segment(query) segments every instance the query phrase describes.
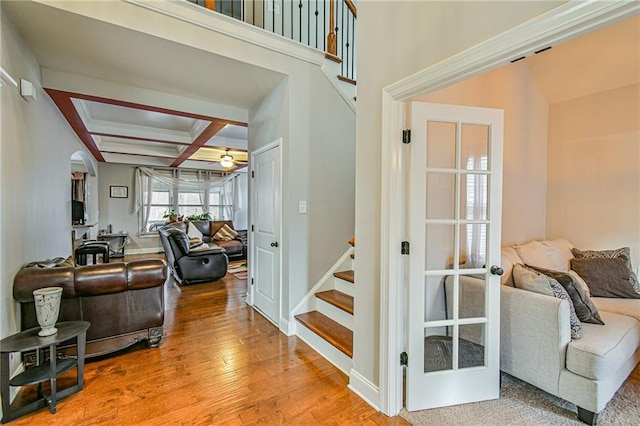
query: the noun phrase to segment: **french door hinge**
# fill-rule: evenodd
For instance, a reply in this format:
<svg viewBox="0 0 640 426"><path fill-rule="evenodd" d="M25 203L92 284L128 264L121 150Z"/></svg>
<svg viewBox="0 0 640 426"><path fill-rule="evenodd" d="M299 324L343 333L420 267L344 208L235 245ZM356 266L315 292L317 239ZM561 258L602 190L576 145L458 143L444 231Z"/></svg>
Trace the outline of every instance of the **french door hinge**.
<svg viewBox="0 0 640 426"><path fill-rule="evenodd" d="M252 171L251 173L251 177L254 178L255 178L255 171Z"/></svg>
<svg viewBox="0 0 640 426"><path fill-rule="evenodd" d="M404 129L402 133L402 140L403 144L409 144L411 141L411 130L409 129Z"/></svg>
<svg viewBox="0 0 640 426"><path fill-rule="evenodd" d="M251 228L251 232L254 232L254 226L252 223Z"/></svg>
<svg viewBox="0 0 640 426"><path fill-rule="evenodd" d="M404 255L409 255L410 253L410 243L407 241L402 241L401 246L401 254Z"/></svg>
<svg viewBox="0 0 640 426"><path fill-rule="evenodd" d="M251 285L254 285L254 280L255 279L251 278Z"/></svg>
<svg viewBox="0 0 640 426"><path fill-rule="evenodd" d="M407 352L402 352L400 355L400 365L403 366L408 366L408 356Z"/></svg>

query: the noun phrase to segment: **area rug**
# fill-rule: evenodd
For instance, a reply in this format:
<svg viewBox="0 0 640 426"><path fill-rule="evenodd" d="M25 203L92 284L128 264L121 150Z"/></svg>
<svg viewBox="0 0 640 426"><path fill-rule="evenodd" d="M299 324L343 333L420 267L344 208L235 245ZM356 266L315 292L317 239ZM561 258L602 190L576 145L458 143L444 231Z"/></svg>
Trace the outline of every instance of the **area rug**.
<svg viewBox="0 0 640 426"><path fill-rule="evenodd" d="M247 260L239 260L230 262L228 268L228 272L238 279L247 279L248 272L247 267Z"/></svg>
<svg viewBox="0 0 640 426"><path fill-rule="evenodd" d="M497 400L481 402L414 412L401 411L400 415L413 425L436 425L440 426L453 425L536 425L585 425L577 419L576 406L540 390L529 384L502 372L501 398ZM598 426L617 425L640 425L640 368L638 366L601 413L598 419Z"/></svg>

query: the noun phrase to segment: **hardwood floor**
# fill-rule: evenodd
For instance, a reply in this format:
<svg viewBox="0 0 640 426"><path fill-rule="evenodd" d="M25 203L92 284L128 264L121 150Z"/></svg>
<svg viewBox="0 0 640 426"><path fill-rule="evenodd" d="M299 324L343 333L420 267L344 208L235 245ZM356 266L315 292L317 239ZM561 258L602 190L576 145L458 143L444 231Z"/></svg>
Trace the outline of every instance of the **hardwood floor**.
<svg viewBox="0 0 640 426"><path fill-rule="evenodd" d="M409 424L399 417L389 418L377 412L347 388L348 378L296 337L287 337L245 303L246 282L229 274L221 281L180 287L171 279L165 287L165 310L164 337L159 348L151 349L143 345L115 356L90 362L86 365L84 390L59 401L55 416L45 408L11 422L12 425L213 425L280 425L340 425L351 424L404 425ZM21 403L36 397L32 385L21 392L14 403ZM75 370L58 378L58 386L63 387L73 379Z"/></svg>

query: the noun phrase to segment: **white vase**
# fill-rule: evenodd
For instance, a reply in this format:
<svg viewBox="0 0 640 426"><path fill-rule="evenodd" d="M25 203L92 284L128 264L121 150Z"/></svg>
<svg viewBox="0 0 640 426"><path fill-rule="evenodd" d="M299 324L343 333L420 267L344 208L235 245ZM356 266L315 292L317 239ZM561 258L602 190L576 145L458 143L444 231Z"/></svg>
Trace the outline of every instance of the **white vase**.
<svg viewBox="0 0 640 426"><path fill-rule="evenodd" d="M55 325L58 319L63 289L60 287L45 287L33 291L37 319L41 329L37 334L42 337L53 335L57 332Z"/></svg>

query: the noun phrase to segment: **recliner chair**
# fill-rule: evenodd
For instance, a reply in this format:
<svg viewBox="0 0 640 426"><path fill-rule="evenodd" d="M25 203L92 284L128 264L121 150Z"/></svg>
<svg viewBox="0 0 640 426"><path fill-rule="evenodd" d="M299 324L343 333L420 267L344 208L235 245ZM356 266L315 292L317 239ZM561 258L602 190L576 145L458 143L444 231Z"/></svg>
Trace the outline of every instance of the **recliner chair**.
<svg viewBox="0 0 640 426"><path fill-rule="evenodd" d="M178 282L185 284L190 284L217 280L225 276L227 272L228 262L228 258L223 248L216 246L201 250L191 250L188 235L182 230L174 226L165 226L159 229L160 240L164 248L171 271Z"/></svg>

